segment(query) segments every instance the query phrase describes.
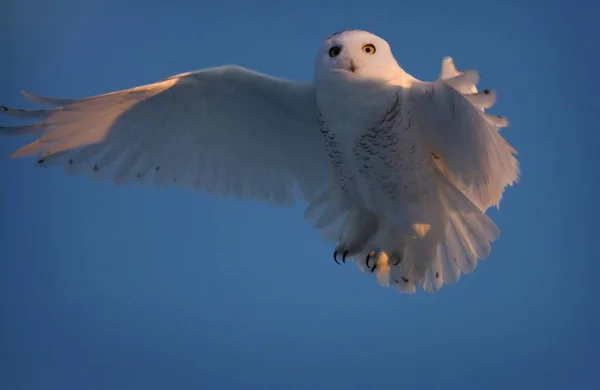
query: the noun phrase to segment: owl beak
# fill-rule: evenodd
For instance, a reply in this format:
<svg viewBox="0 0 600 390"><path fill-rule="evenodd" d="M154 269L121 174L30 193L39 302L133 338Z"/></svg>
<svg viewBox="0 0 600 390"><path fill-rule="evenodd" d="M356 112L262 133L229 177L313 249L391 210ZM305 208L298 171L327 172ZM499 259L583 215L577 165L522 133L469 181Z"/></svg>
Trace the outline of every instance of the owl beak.
<svg viewBox="0 0 600 390"><path fill-rule="evenodd" d="M354 63L351 59L349 69L353 74L355 72L356 68Z"/></svg>
<svg viewBox="0 0 600 390"><path fill-rule="evenodd" d="M355 63L351 60L349 62L345 61L343 63L337 64L339 65L332 70L344 73L345 73L349 72L354 74L357 70L358 68Z"/></svg>

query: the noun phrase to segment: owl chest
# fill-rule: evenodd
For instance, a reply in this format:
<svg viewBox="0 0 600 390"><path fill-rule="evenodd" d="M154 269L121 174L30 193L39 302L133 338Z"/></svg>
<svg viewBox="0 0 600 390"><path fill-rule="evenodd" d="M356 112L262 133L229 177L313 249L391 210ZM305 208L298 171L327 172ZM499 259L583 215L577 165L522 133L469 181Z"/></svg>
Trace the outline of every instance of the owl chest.
<svg viewBox="0 0 600 390"><path fill-rule="evenodd" d="M418 131L413 125L413 119L410 112L399 110L370 127L354 139L352 152L354 159L357 163L356 170L370 193L375 192L383 193L387 199L415 199L432 192L433 164L429 153Z"/></svg>
<svg viewBox="0 0 600 390"><path fill-rule="evenodd" d="M349 138L337 128L342 126L331 127L327 124L321 114L320 118L321 130L332 169L341 189L345 192L350 192L355 190L356 184L356 175L353 161L350 160Z"/></svg>
<svg viewBox="0 0 600 390"><path fill-rule="evenodd" d="M332 127L321 116L321 129L334 173L337 177L340 188L347 192L357 192L364 198L372 197L376 194L382 194L389 199L404 198L418 198L420 194L433 192L429 180L433 175L433 164L424 144L414 126L411 114L402 108L400 100L396 100L382 116L368 124L359 124L337 120L338 126Z"/></svg>

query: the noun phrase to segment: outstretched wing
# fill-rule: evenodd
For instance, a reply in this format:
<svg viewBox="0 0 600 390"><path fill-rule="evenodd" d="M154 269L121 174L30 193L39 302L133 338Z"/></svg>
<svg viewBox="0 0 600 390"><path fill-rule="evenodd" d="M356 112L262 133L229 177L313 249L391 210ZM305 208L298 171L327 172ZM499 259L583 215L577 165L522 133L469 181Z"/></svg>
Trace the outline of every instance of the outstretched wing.
<svg viewBox="0 0 600 390"><path fill-rule="evenodd" d="M23 126L0 128L0 133L7 135L37 135L38 139L15 152L12 157L38 156L37 166L64 166L68 173L84 173L96 178L112 179L119 184L140 183L164 186L181 186L216 195L259 200L290 205L294 199L293 188L295 182L308 202L330 184L327 155L319 128L315 95L313 85L271 77L236 66L223 66L190 73L180 74L152 84L92 97L72 100L42 97L24 92L25 97L35 103L59 106L55 108L31 111L0 107L4 114L25 119L37 119L41 122Z"/></svg>
<svg viewBox="0 0 600 390"><path fill-rule="evenodd" d="M438 166L458 188L462 190L480 209L484 210L494 205L498 206L506 186L514 184L518 180L520 172L518 162L515 156L516 152L499 133L499 129L508 125L508 121L503 117L489 115L483 111L495 104L495 91L489 90L478 92L475 86L480 78L476 71L458 72L449 57L444 59L440 77L436 82L430 83L416 82L411 90L416 118L416 124L421 130Z"/></svg>

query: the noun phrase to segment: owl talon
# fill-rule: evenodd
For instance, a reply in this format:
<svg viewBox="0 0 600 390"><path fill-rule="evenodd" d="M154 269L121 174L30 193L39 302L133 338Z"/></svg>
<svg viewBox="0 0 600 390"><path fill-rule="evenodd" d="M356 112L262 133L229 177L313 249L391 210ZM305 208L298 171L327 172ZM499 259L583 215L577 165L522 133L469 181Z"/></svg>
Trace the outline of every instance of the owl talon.
<svg viewBox="0 0 600 390"><path fill-rule="evenodd" d="M398 266L401 262L402 261L402 257L401 256L396 254L394 257L397 258L397 261L391 265L395 266Z"/></svg>
<svg viewBox="0 0 600 390"><path fill-rule="evenodd" d="M338 260L338 256L339 252L338 250L335 250L333 254L334 261L339 265L340 263ZM346 258L348 254L348 252L349 251L345 250L342 255L342 261L345 265L346 261Z"/></svg>
<svg viewBox="0 0 600 390"><path fill-rule="evenodd" d="M369 260L377 254L378 253L373 251L368 253L366 259L366 265L371 271L372 274L375 270L377 266L377 261L375 260L373 265L371 268L369 265Z"/></svg>

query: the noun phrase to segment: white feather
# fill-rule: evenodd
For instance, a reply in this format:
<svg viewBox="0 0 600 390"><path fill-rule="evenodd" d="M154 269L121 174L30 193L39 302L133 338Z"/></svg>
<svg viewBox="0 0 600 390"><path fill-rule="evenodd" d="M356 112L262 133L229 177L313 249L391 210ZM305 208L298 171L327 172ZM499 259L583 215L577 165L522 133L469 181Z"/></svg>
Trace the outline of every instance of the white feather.
<svg viewBox="0 0 600 390"><path fill-rule="evenodd" d="M332 183L328 171L323 169L328 163L317 120L318 113L312 84L275 78L234 66L225 66L174 76L156 83L82 99L55 99L24 92L25 97L35 103L60 106L44 110L27 111L1 107L6 115L27 119L39 119L43 121L30 125L0 129L6 135L39 135L38 139L14 153L14 157L39 155L39 166L64 165L67 172L74 174L87 173L97 178L110 171L110 176L117 184L144 183L192 188L217 195L250 198L288 205L292 203L294 181L308 196L320 193ZM145 178L151 172L153 177Z"/></svg>
<svg viewBox="0 0 600 390"><path fill-rule="evenodd" d="M492 118L483 112L483 108L491 105L496 98L488 99L484 96L470 94L465 96L445 80L439 80L434 83L415 83L412 90L414 106L417 117L417 125L421 128L430 148L439 158L438 165L450 179L463 191L483 210L500 203L504 189L518 181L520 173L519 165L514 155L515 151L499 134L497 125L502 125L502 120ZM466 73L455 78L463 77Z"/></svg>
<svg viewBox="0 0 600 390"><path fill-rule="evenodd" d="M0 106L0 111L11 117L40 120L34 124L0 129L0 134L39 137L14 153L14 157L39 155L38 167L62 166L67 174L89 174L94 180L111 179L116 183L188 188L218 196L255 199L279 205L290 205L296 197L309 204L304 217L320 231L325 242L338 242L335 250L341 260L354 261L362 272L376 275L379 283L412 295L420 284L425 291L435 292L475 269L478 261L490 255L491 243L499 237L499 228L484 214L488 207L499 204L505 187L519 180L519 168L515 151L497 131L508 125L508 119L484 112L496 103L495 89L477 90L480 75L476 70L458 71L450 57L444 58L438 80L430 83L419 81L399 67L386 41L367 32L354 30L331 35L324 41L316 58L314 83L302 83L271 77L232 65L177 75L148 85L81 99L58 99L22 92L26 98L35 103L54 107L41 110L21 110Z"/></svg>

